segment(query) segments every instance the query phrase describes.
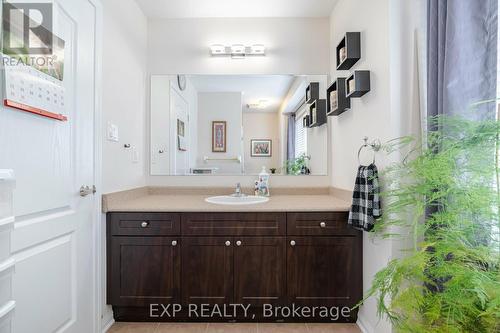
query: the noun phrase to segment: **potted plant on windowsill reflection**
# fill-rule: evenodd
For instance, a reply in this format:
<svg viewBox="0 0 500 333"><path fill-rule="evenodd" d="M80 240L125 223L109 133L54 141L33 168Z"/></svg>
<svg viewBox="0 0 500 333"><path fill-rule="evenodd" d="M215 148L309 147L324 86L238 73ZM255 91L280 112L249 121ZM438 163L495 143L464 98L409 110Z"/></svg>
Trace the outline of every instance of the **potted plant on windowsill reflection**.
<svg viewBox="0 0 500 333"><path fill-rule="evenodd" d="M284 167L287 172L288 175L308 175L310 174L310 170L308 166L308 161L310 160L310 156L308 156L305 154L301 154L300 156L294 159L289 160L285 161L285 165Z"/></svg>
<svg viewBox="0 0 500 333"><path fill-rule="evenodd" d="M376 223L374 233L384 237L397 239L410 246L400 257L389 262L386 267L377 273L366 297L377 296L378 316L387 316L398 332L439 333L470 332L481 333L500 332L499 209L500 205L499 178L499 122L495 120L471 121L460 118L442 116L432 118L426 144L422 145L410 138L397 139L383 146L388 152L410 150L404 161L388 168L383 172L384 194L384 216Z"/></svg>

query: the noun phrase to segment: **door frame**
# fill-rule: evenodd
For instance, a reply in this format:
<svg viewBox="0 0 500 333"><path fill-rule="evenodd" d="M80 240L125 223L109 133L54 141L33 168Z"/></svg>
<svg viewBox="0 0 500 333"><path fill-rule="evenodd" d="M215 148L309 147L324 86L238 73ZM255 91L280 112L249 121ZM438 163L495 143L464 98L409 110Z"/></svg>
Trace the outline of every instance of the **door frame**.
<svg viewBox="0 0 500 333"><path fill-rule="evenodd" d="M102 113L102 61L103 39L102 35L103 31L103 8L101 0L87 0L94 8L95 17L94 44L94 143L94 180L96 188L96 192L94 195L94 207L92 256L94 271L93 285L92 292L93 296L94 322L94 333L103 332L109 327L103 328L103 319L102 321L104 293L103 289L104 283L104 279L102 267L102 245L103 235L101 231L102 219L102 204L100 199L102 195ZM114 322L112 319L107 325L111 326Z"/></svg>
<svg viewBox="0 0 500 333"><path fill-rule="evenodd" d="M169 133L170 139L170 147L175 147L174 149L170 149L170 166L169 168L171 174L173 170L175 176L180 176L176 173L177 151L177 117L173 102L173 98L172 97L174 94L184 102L187 107L187 117L188 121L186 126L188 130L188 143L187 141L188 148L187 152L188 168L189 169L191 158L190 152L191 140L190 121L190 116L191 106L181 92L180 93L170 80L169 106L170 108L169 112L170 118L170 129Z"/></svg>

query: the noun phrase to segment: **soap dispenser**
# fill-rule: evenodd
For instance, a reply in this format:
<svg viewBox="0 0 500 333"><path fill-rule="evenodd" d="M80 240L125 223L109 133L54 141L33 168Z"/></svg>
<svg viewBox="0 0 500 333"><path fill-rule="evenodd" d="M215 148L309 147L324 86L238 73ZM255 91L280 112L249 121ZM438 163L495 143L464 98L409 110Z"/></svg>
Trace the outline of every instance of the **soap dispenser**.
<svg viewBox="0 0 500 333"><path fill-rule="evenodd" d="M269 186L269 182L270 174L266 172L266 167L264 166L263 165L261 173L259 173L259 181L258 179L259 185L259 195L262 196L268 196L270 195Z"/></svg>

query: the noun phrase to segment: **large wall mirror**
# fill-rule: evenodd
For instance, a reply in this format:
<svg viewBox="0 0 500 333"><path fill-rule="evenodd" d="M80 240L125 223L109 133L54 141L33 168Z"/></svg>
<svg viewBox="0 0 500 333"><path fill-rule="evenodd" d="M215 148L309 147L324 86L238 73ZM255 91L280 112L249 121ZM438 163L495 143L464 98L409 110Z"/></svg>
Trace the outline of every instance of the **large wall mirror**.
<svg viewBox="0 0 500 333"><path fill-rule="evenodd" d="M319 98L325 99L328 75L154 75L151 78L151 144L150 167L151 175L250 175L259 174L264 166L268 173L279 175L326 175L328 167L328 137L327 124L315 127L308 127L303 118L310 113L310 105L306 103L306 90L312 82L319 84Z"/></svg>

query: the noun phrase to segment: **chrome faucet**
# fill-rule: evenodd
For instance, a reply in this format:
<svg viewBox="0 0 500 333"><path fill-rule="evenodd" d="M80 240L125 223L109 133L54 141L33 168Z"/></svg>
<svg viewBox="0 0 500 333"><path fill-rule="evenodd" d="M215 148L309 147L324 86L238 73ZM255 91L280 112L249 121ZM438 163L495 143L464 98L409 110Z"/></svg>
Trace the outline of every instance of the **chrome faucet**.
<svg viewBox="0 0 500 333"><path fill-rule="evenodd" d="M244 195L241 190L241 185L242 184L238 183L237 182L236 187L234 194L232 196L236 197L240 197L244 196Z"/></svg>

